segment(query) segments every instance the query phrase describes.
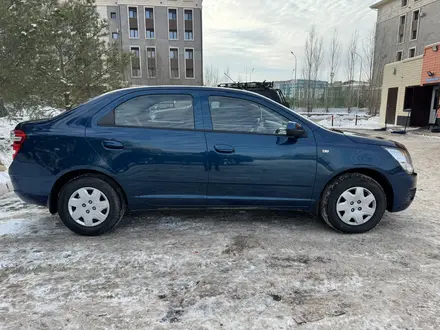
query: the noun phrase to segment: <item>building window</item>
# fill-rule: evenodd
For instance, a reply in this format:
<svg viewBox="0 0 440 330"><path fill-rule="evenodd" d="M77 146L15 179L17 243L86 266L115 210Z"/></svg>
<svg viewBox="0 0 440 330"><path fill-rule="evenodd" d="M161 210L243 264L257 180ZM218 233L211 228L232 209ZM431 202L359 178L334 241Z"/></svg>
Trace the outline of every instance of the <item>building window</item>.
<svg viewBox="0 0 440 330"><path fill-rule="evenodd" d="M398 44L400 44L404 42L404 38L406 22L406 15L401 15L399 21L398 38Z"/></svg>
<svg viewBox="0 0 440 330"><path fill-rule="evenodd" d="M138 18L138 14L137 7L128 7L129 19L129 38L133 38L135 39L139 38L139 31Z"/></svg>
<svg viewBox="0 0 440 330"><path fill-rule="evenodd" d="M401 0L401 6L404 7L408 5L408 0Z"/></svg>
<svg viewBox="0 0 440 330"><path fill-rule="evenodd" d="M409 51L409 58L412 58L416 56L416 47L412 47L414 48L410 48Z"/></svg>
<svg viewBox="0 0 440 330"><path fill-rule="evenodd" d="M176 48L171 48L170 51L170 77L176 79L180 79L179 66L178 49Z"/></svg>
<svg viewBox="0 0 440 330"><path fill-rule="evenodd" d="M139 47L132 47L130 48L131 54L131 76L134 78L140 78L141 76L141 62L140 51Z"/></svg>
<svg viewBox="0 0 440 330"><path fill-rule="evenodd" d="M136 18L137 20L137 8L133 7L129 7L129 18Z"/></svg>
<svg viewBox="0 0 440 330"><path fill-rule="evenodd" d="M177 9L168 9L168 21L169 35L169 39L172 40L178 40L178 30L177 13Z"/></svg>
<svg viewBox="0 0 440 330"><path fill-rule="evenodd" d="M154 9L152 8L145 8L145 34L147 39L154 39L155 37L155 28L154 13Z"/></svg>
<svg viewBox="0 0 440 330"><path fill-rule="evenodd" d="M111 12L110 15L111 20L112 19L116 19L117 18L116 13L117 12Z"/></svg>
<svg viewBox="0 0 440 330"><path fill-rule="evenodd" d="M403 57L403 51L398 51L396 57L396 61L402 61Z"/></svg>
<svg viewBox="0 0 440 330"><path fill-rule="evenodd" d="M156 49L153 47L147 47L147 61L148 77L151 78L156 78L157 74L157 68L156 70L157 65L156 60Z"/></svg>
<svg viewBox="0 0 440 330"><path fill-rule="evenodd" d="M193 58L193 50L191 49L186 49L185 52L185 59L190 60L194 59Z"/></svg>
<svg viewBox="0 0 440 330"><path fill-rule="evenodd" d="M418 33L419 22L420 14L420 10L415 10L417 11L414 11L412 16L411 35L411 40L413 40L417 39Z"/></svg>
<svg viewBox="0 0 440 330"><path fill-rule="evenodd" d="M177 40L177 31L170 31L169 34L169 39L172 40Z"/></svg>
<svg viewBox="0 0 440 330"><path fill-rule="evenodd" d="M177 20L177 10L175 9L169 9L168 12L168 16L169 20Z"/></svg>
<svg viewBox="0 0 440 330"><path fill-rule="evenodd" d="M187 79L191 79L195 78L194 71L194 50L192 49L185 49L185 78Z"/></svg>
<svg viewBox="0 0 440 330"><path fill-rule="evenodd" d="M113 32L112 35L112 39L118 39L118 33L117 32Z"/></svg>
<svg viewBox="0 0 440 330"><path fill-rule="evenodd" d="M185 21L186 20L192 21L193 19L193 14L192 10L185 10L184 17Z"/></svg>
<svg viewBox="0 0 440 330"><path fill-rule="evenodd" d="M148 19L154 19L154 12L153 8L146 8L145 11L145 18Z"/></svg>
<svg viewBox="0 0 440 330"><path fill-rule="evenodd" d="M154 30L151 30L147 29L146 32L146 38L149 39L154 39L155 37Z"/></svg>
<svg viewBox="0 0 440 330"><path fill-rule="evenodd" d="M193 10L187 9L186 9L184 11L184 39L187 40L194 40L193 35Z"/></svg>

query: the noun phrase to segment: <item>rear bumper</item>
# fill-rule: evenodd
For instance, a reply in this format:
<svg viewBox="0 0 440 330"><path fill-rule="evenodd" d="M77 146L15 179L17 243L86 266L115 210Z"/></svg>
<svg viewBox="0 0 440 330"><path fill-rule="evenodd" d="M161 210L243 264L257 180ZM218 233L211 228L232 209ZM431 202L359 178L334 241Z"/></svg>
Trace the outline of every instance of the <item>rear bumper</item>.
<svg viewBox="0 0 440 330"><path fill-rule="evenodd" d="M47 206L50 193L54 183L54 176L46 175L43 171L39 171L38 175L27 176L26 174L37 172L34 170L40 166L33 164L28 164L14 161L9 168L9 174L15 193L26 203L43 206Z"/></svg>
<svg viewBox="0 0 440 330"><path fill-rule="evenodd" d="M415 173L411 175L403 173L395 177L392 183L394 193L394 197L393 206L390 212L398 212L402 211L406 209L411 205L415 198L417 189L417 174Z"/></svg>

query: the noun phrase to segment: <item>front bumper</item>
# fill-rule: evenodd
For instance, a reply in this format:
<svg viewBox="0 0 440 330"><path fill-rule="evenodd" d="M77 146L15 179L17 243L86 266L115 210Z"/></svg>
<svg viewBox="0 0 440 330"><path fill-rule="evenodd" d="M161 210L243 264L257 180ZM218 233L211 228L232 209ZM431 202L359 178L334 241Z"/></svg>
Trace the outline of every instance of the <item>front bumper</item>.
<svg viewBox="0 0 440 330"><path fill-rule="evenodd" d="M404 173L395 178L392 183L393 188L394 192L394 199L392 209L389 211L394 212L398 212L402 211L406 209L411 205L415 198L417 190L417 173L411 174Z"/></svg>

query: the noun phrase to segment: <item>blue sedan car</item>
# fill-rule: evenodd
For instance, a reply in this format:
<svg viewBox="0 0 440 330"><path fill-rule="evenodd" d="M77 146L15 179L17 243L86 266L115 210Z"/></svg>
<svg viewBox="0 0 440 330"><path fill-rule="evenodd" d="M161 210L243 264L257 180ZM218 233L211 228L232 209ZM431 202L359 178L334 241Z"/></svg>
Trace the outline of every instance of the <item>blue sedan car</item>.
<svg viewBox="0 0 440 330"><path fill-rule="evenodd" d="M405 147L397 142L344 133L321 127L285 107L262 96L250 92L221 88L175 87L140 87L114 91L95 98L73 110L52 119L19 123L12 133L14 157L9 173L16 193L26 202L39 205L46 205L52 214L58 213L64 224L74 232L84 235L98 235L113 229L123 217L126 210L142 210L156 208L268 208L302 210L311 212L321 217L330 227L344 233L362 233L370 230L378 224L386 211L397 212L408 208L415 196L417 176L414 172L410 155Z"/></svg>

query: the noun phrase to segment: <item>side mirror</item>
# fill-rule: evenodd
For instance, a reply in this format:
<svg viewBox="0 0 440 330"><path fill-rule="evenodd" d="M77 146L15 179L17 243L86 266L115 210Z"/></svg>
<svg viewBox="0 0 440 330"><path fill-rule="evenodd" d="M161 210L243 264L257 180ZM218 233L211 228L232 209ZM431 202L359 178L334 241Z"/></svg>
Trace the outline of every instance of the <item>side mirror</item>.
<svg viewBox="0 0 440 330"><path fill-rule="evenodd" d="M288 122L287 125L286 130L286 134L288 137L292 137L299 138L304 136L305 135L305 131L301 124L300 124L296 122Z"/></svg>

